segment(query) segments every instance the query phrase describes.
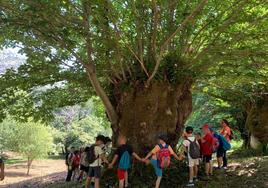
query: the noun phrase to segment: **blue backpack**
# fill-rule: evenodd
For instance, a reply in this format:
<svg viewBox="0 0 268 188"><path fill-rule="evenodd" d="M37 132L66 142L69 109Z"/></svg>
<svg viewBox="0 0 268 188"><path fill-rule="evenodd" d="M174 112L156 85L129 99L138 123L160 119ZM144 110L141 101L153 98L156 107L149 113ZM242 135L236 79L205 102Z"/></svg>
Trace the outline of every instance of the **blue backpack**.
<svg viewBox="0 0 268 188"><path fill-rule="evenodd" d="M123 170L127 170L129 169L131 165L130 163L131 159L130 155L128 151L125 151L121 157L121 159L120 159L118 168Z"/></svg>
<svg viewBox="0 0 268 188"><path fill-rule="evenodd" d="M226 151L231 149L231 145L224 136L220 135L219 135L222 142L222 146L225 151L226 149Z"/></svg>

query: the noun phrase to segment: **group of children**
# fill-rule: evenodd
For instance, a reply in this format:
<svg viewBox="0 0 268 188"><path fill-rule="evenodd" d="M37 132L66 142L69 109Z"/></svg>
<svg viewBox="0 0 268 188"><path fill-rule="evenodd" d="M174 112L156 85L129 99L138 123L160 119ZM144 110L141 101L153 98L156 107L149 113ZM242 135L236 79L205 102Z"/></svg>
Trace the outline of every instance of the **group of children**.
<svg viewBox="0 0 268 188"><path fill-rule="evenodd" d="M111 143L111 140L101 135L96 138L96 142L92 146L84 148L78 157L76 157L78 154L72 150L70 154L67 157L68 173L66 181L70 181L72 177L78 171L80 163L80 172L76 180L81 180L84 174L87 173L85 188L89 188L89 187L93 178L94 180L94 188L100 188L100 180L102 167L105 162L111 170L117 162L117 174L119 181L119 188L128 187L128 170L131 166L131 159L132 157L141 162L152 165L157 177L155 185L155 188L159 188L161 181L164 169L169 167L171 156L180 161L186 158L189 168L189 181L187 186L194 186L196 181L198 181L198 166L202 160L205 164L205 169L206 179L209 180L213 173L212 156L213 153L217 153L218 169L226 168L227 164L226 151L231 148L229 142L230 142L232 134L227 120L221 120L222 128L219 135L215 132L206 123L202 128L202 134L200 133L194 134L192 127L186 127L185 133L183 135L183 153L177 155L169 144L167 144L167 135L158 135L158 142L152 150L143 158L133 151L132 145L127 144L127 139L124 135L120 135L118 139L118 145L111 163L107 160L105 148ZM76 159L79 158L79 163L75 163Z"/></svg>

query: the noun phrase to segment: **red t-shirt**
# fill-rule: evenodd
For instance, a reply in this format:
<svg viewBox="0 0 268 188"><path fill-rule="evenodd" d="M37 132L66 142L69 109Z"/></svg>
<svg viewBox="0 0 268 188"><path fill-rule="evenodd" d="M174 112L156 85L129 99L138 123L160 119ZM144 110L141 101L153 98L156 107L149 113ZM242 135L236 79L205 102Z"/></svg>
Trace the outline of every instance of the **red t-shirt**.
<svg viewBox="0 0 268 188"><path fill-rule="evenodd" d="M213 139L213 135L211 133L207 133L204 137L203 139L206 141L202 143L201 146L201 150L203 155L211 155L213 153L212 149Z"/></svg>

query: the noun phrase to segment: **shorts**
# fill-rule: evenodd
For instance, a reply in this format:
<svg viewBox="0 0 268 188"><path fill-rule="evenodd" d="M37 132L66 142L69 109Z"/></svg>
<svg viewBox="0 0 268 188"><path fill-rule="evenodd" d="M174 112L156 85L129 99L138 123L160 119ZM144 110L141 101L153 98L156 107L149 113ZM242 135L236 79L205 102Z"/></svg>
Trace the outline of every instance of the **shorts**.
<svg viewBox="0 0 268 188"><path fill-rule="evenodd" d="M199 164L199 160L201 159L196 159L188 158L188 165L189 167L198 166Z"/></svg>
<svg viewBox="0 0 268 188"><path fill-rule="evenodd" d="M154 167L155 173L157 177L162 177L162 169L159 167L158 160L154 159L151 159L150 161L153 167Z"/></svg>
<svg viewBox="0 0 268 188"><path fill-rule="evenodd" d="M223 157L225 152L226 151L222 148L219 148L217 151L216 156L217 154L217 158Z"/></svg>
<svg viewBox="0 0 268 188"><path fill-rule="evenodd" d="M101 177L101 166L98 166L94 167L89 167L88 173L88 177L92 177L99 178Z"/></svg>
<svg viewBox="0 0 268 188"><path fill-rule="evenodd" d="M212 154L208 155L203 155L203 162L207 163L211 163L210 162L212 159Z"/></svg>
<svg viewBox="0 0 268 188"><path fill-rule="evenodd" d="M119 180L125 180L125 175L127 171L128 170L118 169L117 170L117 175Z"/></svg>
<svg viewBox="0 0 268 188"><path fill-rule="evenodd" d="M89 167L87 166L85 166L81 164L80 166L80 170L85 172L88 173L89 169Z"/></svg>

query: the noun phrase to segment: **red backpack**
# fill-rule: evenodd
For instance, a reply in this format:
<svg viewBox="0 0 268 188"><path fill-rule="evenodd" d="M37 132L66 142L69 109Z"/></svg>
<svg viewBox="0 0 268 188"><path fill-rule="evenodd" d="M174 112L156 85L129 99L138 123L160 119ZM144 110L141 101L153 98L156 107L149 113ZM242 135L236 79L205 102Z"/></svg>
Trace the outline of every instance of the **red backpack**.
<svg viewBox="0 0 268 188"><path fill-rule="evenodd" d="M75 167L79 167L80 163L80 156L79 155L75 155L73 161L73 166Z"/></svg>
<svg viewBox="0 0 268 188"><path fill-rule="evenodd" d="M170 166L171 154L168 148L169 148L169 145L166 144L165 146L162 146L162 144L159 144L160 150L158 153L158 157L159 167L163 169L168 167Z"/></svg>

